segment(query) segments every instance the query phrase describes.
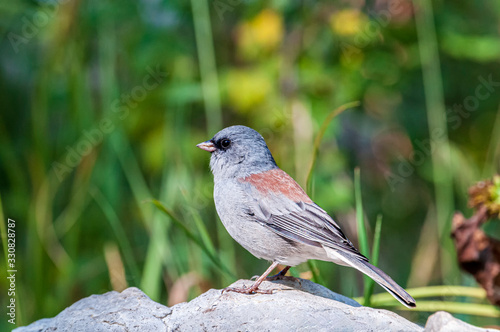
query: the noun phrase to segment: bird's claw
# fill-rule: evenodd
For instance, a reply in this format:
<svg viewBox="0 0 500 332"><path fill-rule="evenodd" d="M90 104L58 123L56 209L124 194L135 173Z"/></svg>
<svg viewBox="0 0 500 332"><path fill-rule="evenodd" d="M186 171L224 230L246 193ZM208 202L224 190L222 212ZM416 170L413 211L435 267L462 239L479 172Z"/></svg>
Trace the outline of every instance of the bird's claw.
<svg viewBox="0 0 500 332"><path fill-rule="evenodd" d="M281 274L277 274L266 278L266 281L286 280L294 281L298 278L291 276L286 276Z"/></svg>
<svg viewBox="0 0 500 332"><path fill-rule="evenodd" d="M225 292L235 292L245 294L257 294L255 293L264 294L272 294L274 290L263 290L253 286L247 287L243 286L243 287L236 288L238 287L227 287L222 290L222 294Z"/></svg>

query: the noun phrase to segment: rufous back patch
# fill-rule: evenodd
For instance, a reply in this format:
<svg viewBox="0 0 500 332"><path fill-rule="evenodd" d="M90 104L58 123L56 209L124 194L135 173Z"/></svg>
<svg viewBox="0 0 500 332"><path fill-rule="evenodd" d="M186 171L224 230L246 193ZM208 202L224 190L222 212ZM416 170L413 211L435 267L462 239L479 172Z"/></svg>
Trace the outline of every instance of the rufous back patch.
<svg viewBox="0 0 500 332"><path fill-rule="evenodd" d="M296 181L281 169L273 169L268 171L256 174L253 174L247 177L238 179L241 182L246 182L251 184L260 192L265 195L269 194L271 192L275 194L282 194L294 202L312 203L312 201Z"/></svg>

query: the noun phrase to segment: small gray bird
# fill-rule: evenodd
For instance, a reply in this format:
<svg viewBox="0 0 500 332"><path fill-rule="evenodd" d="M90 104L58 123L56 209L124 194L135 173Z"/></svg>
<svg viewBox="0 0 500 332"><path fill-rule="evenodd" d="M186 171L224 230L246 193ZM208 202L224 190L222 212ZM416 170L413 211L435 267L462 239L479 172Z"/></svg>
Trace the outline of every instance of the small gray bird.
<svg viewBox="0 0 500 332"><path fill-rule="evenodd" d="M415 300L385 273L373 265L355 248L332 218L320 207L313 202L299 185L286 173L278 167L262 136L253 129L243 126L231 126L220 131L211 139L196 146L211 153L210 165L214 178L214 198L216 209L221 220L230 235L241 245L256 257L274 262L250 287L236 288L227 288L226 290L249 294L258 293L271 293L258 288L264 279L278 279L284 276L289 268L311 259L327 261L355 268L370 277L407 307L416 307ZM286 265L285 269L273 277L266 277L279 264Z"/></svg>

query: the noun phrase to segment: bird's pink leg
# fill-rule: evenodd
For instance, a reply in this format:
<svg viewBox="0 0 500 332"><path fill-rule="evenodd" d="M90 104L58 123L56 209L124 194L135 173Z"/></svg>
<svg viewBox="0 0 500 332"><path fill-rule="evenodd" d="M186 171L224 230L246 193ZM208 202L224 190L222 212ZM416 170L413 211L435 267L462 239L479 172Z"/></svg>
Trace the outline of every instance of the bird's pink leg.
<svg viewBox="0 0 500 332"><path fill-rule="evenodd" d="M258 288L260 285L272 271L279 263L277 262L273 262L273 264L254 282L252 286L248 287L243 287L239 288L233 287L228 287L222 290L222 292L229 291L247 294L261 293L262 294L272 294L272 290L259 290Z"/></svg>

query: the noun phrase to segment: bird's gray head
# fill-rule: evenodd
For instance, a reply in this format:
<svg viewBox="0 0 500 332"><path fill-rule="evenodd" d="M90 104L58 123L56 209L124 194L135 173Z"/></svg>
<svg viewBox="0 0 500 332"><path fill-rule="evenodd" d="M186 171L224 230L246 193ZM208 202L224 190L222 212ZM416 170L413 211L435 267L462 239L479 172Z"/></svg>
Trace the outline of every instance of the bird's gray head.
<svg viewBox="0 0 500 332"><path fill-rule="evenodd" d="M251 174L262 172L277 168L276 164L262 136L256 131L248 127L239 125L225 128L217 133L212 139L197 145L201 149L211 152L210 166L215 178L238 178L247 176Z"/></svg>

